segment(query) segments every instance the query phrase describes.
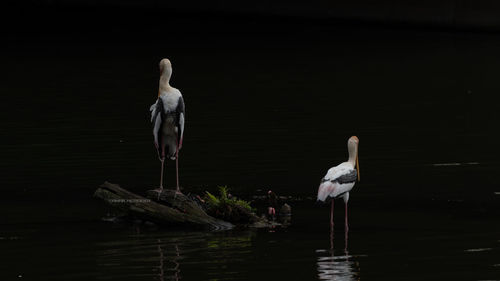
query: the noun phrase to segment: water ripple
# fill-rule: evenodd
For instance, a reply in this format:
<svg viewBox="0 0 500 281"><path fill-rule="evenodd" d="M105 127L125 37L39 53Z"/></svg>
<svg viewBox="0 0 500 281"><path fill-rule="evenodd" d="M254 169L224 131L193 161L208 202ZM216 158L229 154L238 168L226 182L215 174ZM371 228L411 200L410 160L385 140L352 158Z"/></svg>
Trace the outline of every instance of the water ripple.
<svg viewBox="0 0 500 281"><path fill-rule="evenodd" d="M330 256L318 256L317 260L318 278L321 280L340 280L344 281L351 280L360 280L360 266L357 260L360 256L353 256L348 254L340 256L333 256L333 252ZM318 250L315 252L322 254L331 252L326 250Z"/></svg>

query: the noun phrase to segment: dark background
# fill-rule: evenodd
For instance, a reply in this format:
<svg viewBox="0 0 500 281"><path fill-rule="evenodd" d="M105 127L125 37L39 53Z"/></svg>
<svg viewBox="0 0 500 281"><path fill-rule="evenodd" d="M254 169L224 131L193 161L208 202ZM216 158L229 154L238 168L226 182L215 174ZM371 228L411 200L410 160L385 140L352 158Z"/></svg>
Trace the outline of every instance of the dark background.
<svg viewBox="0 0 500 281"><path fill-rule="evenodd" d="M154 253L158 238L187 252L183 275L211 272L213 278L228 272L206 264L213 255L228 255L221 265L238 267L234 272L255 272L247 278L260 279L259 271L271 272L268 278L307 277L316 272L316 250L327 248L328 208L312 206L320 179L329 168L347 160L346 140L353 135L360 137L360 180L351 194L351 249L362 266L353 269L374 280L388 277L387 260L394 264L393 271L404 279L492 279L498 266L499 187L496 178L499 173L499 95L500 4L495 1L384 1L268 3L264 1L165 2L161 1L26 1L7 3L1 11L2 31L0 102L1 236L6 250L4 266L12 276L25 272L43 279L56 276L89 280L85 275L118 278L126 266L113 267L117 274L106 273L115 261L136 265L138 260L147 261L143 252L128 251L138 243ZM158 186L160 164L153 145L148 110L157 95L159 61L166 56L174 64L171 84L183 93L187 108L185 142L180 158L180 179L185 192L214 191L218 185L228 185L235 194L248 199L252 195L264 195L268 189L299 199L295 204L293 228L280 234L230 233L187 236L182 233L155 232L144 235L98 223L109 210L91 195L105 179L139 193ZM219 251L205 245L209 239L228 241L245 240L244 246L234 243ZM167 163L166 186L174 186L173 161ZM269 251L268 262L264 267L252 255ZM293 265L296 261L307 265L308 275ZM188 251L209 248L201 257ZM339 202L336 212L341 223L343 204ZM241 263L232 255L233 251L244 256ZM25 257L30 257L33 268L26 267ZM136 267L126 267L133 279ZM67 259L68 252L82 263ZM140 269L150 273L152 264Z"/></svg>
<svg viewBox="0 0 500 281"><path fill-rule="evenodd" d="M494 1L425 1L398 3L371 1L342 4L325 2L287 3L241 2L239 6L221 1L208 5L191 2L127 1L86 2L82 1L31 1L7 5L4 10L2 108L3 189L13 192L41 192L42 196L69 184L71 192L88 194L100 182L107 179L139 190L156 183L158 169L150 139L148 109L155 97L158 76L157 63L163 57L170 57L175 67L172 83L184 93L188 112L185 149L181 157L182 181L186 186L229 184L249 196L257 189L275 188L281 192L314 196L316 182L329 167L345 159L345 141L352 134L361 138L361 167L365 165L366 184L410 184L423 191L414 192L414 188L389 187L404 200L441 191L462 197L477 197L480 189L491 195L494 189L491 173L496 169L498 108L494 98L499 89L496 73L499 58L495 55L499 45L496 16L499 12ZM449 167L459 174L452 177L443 175ZM485 183L471 191L470 183L476 185L478 179ZM432 166L445 163L465 164L460 166Z"/></svg>
<svg viewBox="0 0 500 281"><path fill-rule="evenodd" d="M66 7L76 9L84 8L98 10L113 9L117 12L121 9L134 10L136 15L142 10L153 10L158 13L195 13L237 15L259 15L277 18L279 16L298 18L310 18L330 20L371 23L375 22L389 24L394 26L406 24L466 28L475 27L479 29L491 28L498 29L500 21L498 16L500 5L497 1L470 1L458 0L436 1L352 1L348 2L342 1L319 1L315 0L309 1L222 1L166 1L152 0L140 1L136 0L120 1L113 0L101 1L66 0L41 1L8 1L7 7L20 7L26 9L30 9ZM109 18L114 18L117 14L112 14ZM7 14L11 13L7 10Z"/></svg>

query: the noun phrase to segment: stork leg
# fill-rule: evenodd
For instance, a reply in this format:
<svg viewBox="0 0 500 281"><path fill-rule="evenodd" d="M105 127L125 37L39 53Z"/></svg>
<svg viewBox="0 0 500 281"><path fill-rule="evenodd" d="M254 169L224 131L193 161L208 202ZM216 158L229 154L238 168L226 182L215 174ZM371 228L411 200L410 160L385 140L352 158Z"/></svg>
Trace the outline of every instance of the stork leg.
<svg viewBox="0 0 500 281"><path fill-rule="evenodd" d="M334 229L332 225L331 224L330 231L330 250L333 255L334 249Z"/></svg>
<svg viewBox="0 0 500 281"><path fill-rule="evenodd" d="M177 190L175 190L179 193L180 193L179 180L178 166L179 156L179 145L177 145L176 152L176 176Z"/></svg>
<svg viewBox="0 0 500 281"><path fill-rule="evenodd" d="M348 222L348 202L345 202L345 231L347 235L348 229L349 231Z"/></svg>
<svg viewBox="0 0 500 281"><path fill-rule="evenodd" d="M334 200L332 197L331 204L331 215L330 224L333 231L334 223Z"/></svg>
<svg viewBox="0 0 500 281"><path fill-rule="evenodd" d="M332 198L331 201L331 211L330 228L330 249L332 254L333 254L334 248L334 221L333 217L334 211L334 198Z"/></svg>
<svg viewBox="0 0 500 281"><path fill-rule="evenodd" d="M158 198L163 189L163 181L164 171L165 153L165 146L161 145L161 153L160 160L161 164L160 181L160 185L158 189L155 190L158 191L159 195L158 194Z"/></svg>
<svg viewBox="0 0 500 281"><path fill-rule="evenodd" d="M163 189L163 182L164 166L164 158L160 160L161 162L161 169L160 184L159 189L158 189L160 193Z"/></svg>
<svg viewBox="0 0 500 281"><path fill-rule="evenodd" d="M157 200L161 199L160 198L160 196L163 190L163 181L164 169L164 165L165 159L164 158L160 158L161 165L160 180L160 186L156 189L153 190L159 193L158 194Z"/></svg>
<svg viewBox="0 0 500 281"><path fill-rule="evenodd" d="M348 221L348 204L349 203L345 202L345 247L344 252L345 250L345 255L348 256L348 234L349 230Z"/></svg>

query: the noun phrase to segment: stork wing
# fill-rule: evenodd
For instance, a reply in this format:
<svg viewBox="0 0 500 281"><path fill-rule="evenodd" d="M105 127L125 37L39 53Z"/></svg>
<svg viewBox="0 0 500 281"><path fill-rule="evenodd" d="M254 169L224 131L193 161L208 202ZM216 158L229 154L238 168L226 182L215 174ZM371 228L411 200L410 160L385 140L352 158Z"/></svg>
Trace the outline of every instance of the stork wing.
<svg viewBox="0 0 500 281"><path fill-rule="evenodd" d="M155 144L158 149L159 145L159 134L161 126L163 113L164 109L163 105L163 101L159 97L158 99L155 104L154 104L150 107L151 115L151 122L153 126L153 133Z"/></svg>
<svg viewBox="0 0 500 281"><path fill-rule="evenodd" d="M339 183L339 184L350 183L355 182L357 178L357 173L356 169L351 169L353 170L350 170L336 178L335 181Z"/></svg>
<svg viewBox="0 0 500 281"><path fill-rule="evenodd" d="M345 167L340 166L333 168L329 170L326 176L322 179L321 183L328 181L335 183L343 184L348 183L355 182L357 178L357 173L356 169L348 168L344 166Z"/></svg>
<svg viewBox="0 0 500 281"><path fill-rule="evenodd" d="M178 129L177 131L177 135L179 143L179 150L182 146L184 129L185 113L185 106L184 101L182 95L179 98L176 109L176 114L177 116L176 121L176 125Z"/></svg>

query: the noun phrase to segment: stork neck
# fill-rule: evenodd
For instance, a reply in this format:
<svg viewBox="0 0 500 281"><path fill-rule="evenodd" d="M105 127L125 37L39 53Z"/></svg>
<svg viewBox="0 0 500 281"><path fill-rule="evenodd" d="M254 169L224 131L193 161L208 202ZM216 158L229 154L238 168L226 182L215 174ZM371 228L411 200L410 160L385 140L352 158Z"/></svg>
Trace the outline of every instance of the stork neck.
<svg viewBox="0 0 500 281"><path fill-rule="evenodd" d="M160 93L164 91L168 91L171 86L170 86L169 82L170 76L165 75L161 75L160 77L159 84L159 91Z"/></svg>
<svg viewBox="0 0 500 281"><path fill-rule="evenodd" d="M354 168L356 164L357 151L357 147L353 147L349 149L349 157L348 162L353 165Z"/></svg>

